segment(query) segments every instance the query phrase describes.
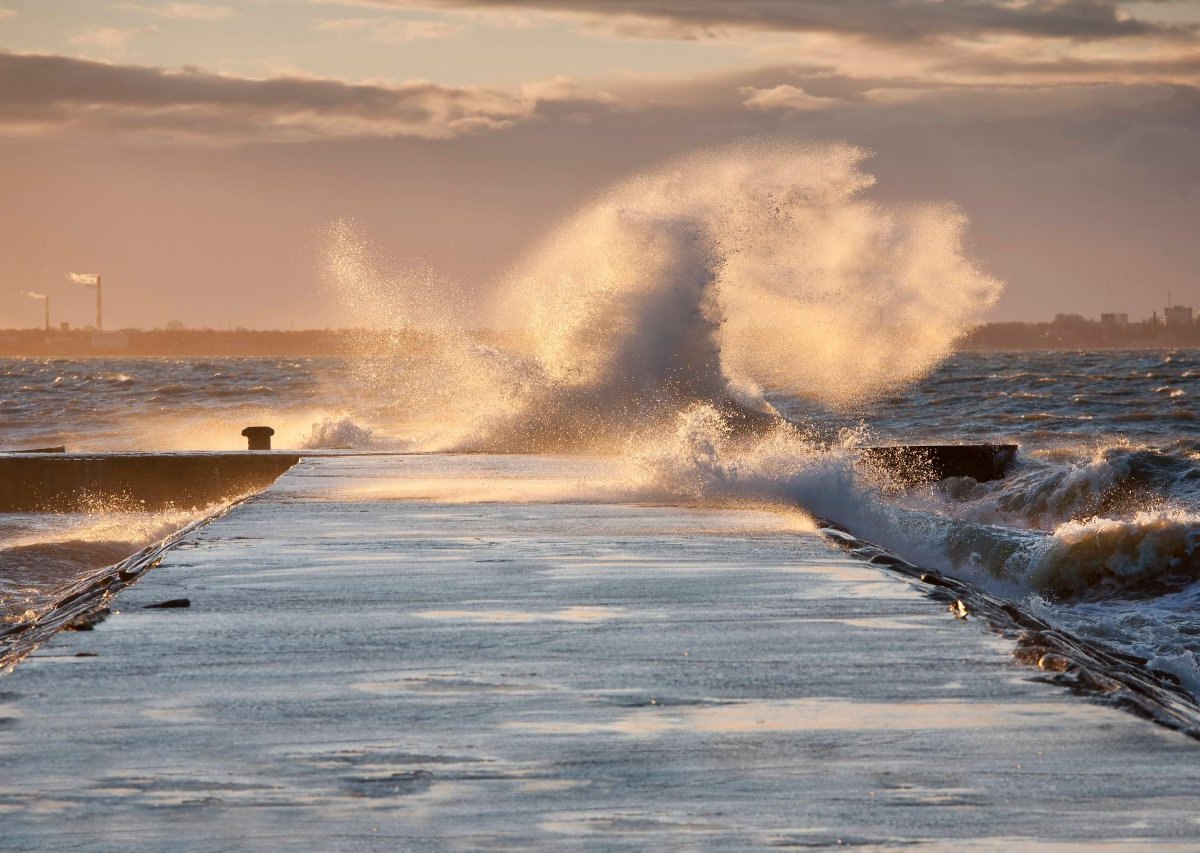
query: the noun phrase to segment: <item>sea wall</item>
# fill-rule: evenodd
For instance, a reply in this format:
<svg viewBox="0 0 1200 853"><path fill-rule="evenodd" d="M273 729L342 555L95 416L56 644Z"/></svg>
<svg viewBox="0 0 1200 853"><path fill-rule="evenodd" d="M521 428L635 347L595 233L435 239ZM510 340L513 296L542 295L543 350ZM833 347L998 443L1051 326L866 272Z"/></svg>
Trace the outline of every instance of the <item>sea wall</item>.
<svg viewBox="0 0 1200 853"><path fill-rule="evenodd" d="M155 511L168 506L182 507L201 506L267 487L301 458L291 453L242 451L232 452L67 454L62 453L0 455L0 512L74 512L114 504Z"/></svg>

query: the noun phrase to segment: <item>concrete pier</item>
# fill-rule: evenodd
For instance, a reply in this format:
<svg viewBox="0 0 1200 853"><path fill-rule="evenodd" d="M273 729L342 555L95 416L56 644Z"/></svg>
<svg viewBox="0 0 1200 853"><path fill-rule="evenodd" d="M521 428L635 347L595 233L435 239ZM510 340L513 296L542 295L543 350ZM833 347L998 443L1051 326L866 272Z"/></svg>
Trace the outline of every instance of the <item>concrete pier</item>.
<svg viewBox="0 0 1200 853"><path fill-rule="evenodd" d="M1012 646L972 618L958 619L896 574L834 552L801 515L628 503L615 490L592 487L602 463L550 458L467 456L305 458L263 493L192 534L110 603L114 613L91 630L60 634L0 681L0 807L4 846L14 849L194 850L761 849L912 845L918 849L1193 849L1200 832L1200 743L1043 682L1012 659Z"/></svg>
<svg viewBox="0 0 1200 853"><path fill-rule="evenodd" d="M23 512L64 512L86 510L106 502L118 502L151 510L172 507L201 506L264 488L301 458L299 451L270 452L271 427L249 427L241 432L250 439L249 452L65 453L62 447L0 453L0 513ZM981 482L1004 477L1016 458L1017 446L1005 444L974 445L917 445L864 448L860 455L865 462L889 469L899 481L925 482L954 477L972 477Z"/></svg>

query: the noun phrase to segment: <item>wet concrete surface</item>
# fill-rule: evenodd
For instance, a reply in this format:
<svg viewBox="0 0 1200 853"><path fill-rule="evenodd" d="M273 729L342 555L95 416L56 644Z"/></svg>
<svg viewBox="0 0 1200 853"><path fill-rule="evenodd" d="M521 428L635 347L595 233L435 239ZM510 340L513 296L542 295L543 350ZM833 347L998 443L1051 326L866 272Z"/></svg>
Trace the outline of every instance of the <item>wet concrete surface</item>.
<svg viewBox="0 0 1200 853"><path fill-rule="evenodd" d="M1012 646L972 619L959 620L903 580L832 550L799 515L622 503L611 490L580 486L591 474L580 461L486 456L375 457L305 459L262 494L193 534L112 603L113 614L89 631L60 634L0 681L0 847L7 849L695 849L905 846L1004 849L1068 846L1193 849L1200 836L1200 743L1041 682L1011 659ZM189 607L150 607L186 598Z"/></svg>

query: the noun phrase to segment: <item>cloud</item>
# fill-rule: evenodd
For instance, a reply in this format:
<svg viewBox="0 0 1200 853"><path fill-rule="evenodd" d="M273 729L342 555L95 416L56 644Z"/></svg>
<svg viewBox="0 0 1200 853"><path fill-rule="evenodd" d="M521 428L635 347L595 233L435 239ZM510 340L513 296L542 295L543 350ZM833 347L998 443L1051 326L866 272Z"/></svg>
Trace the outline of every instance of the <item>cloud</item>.
<svg viewBox="0 0 1200 853"><path fill-rule="evenodd" d="M1161 80L1148 70L1145 82L1111 83L1085 76L1078 82L966 83L947 76L944 82L879 74L858 77L821 67L775 66L697 77L616 79L603 90L561 77L512 88L444 85L423 81L354 83L271 70L267 80L194 69L166 69L108 63L59 56L0 52L0 134L12 137L93 136L112 142L228 145L401 137L447 139L535 123L594 123L607 116L629 123L633 135L643 117L658 116L682 126L743 127L742 132L811 132L808 117L820 115L824 132L884 127L929 119L987 123L993 120L1037 118L1068 114L1100 120L1113 111L1131 116L1163 100L1200 111L1200 86Z"/></svg>
<svg viewBox="0 0 1200 853"><path fill-rule="evenodd" d="M747 108L762 110L784 110L798 112L806 112L827 109L840 104L839 99L835 98L815 96L809 94L800 88L789 84L781 84L773 87L761 89L750 87L744 87L739 90L745 97L744 104Z"/></svg>
<svg viewBox="0 0 1200 853"><path fill-rule="evenodd" d="M393 84L353 84L335 80L292 77L259 80L192 69L178 70L111 64L59 56L0 53L0 134L27 136L99 133L107 140L170 141L223 145L251 142L281 142L409 136L441 139L502 128L566 113L578 118L609 110L607 97L575 87L537 85L514 89L440 85L422 80Z"/></svg>
<svg viewBox="0 0 1200 853"><path fill-rule="evenodd" d="M111 53L118 54L124 52L132 40L141 36L157 33L157 26L146 26L127 28L122 28L107 26L93 26L69 38L70 43L80 46L97 48Z"/></svg>
<svg viewBox="0 0 1200 853"><path fill-rule="evenodd" d="M217 22L232 17L237 11L230 6L196 3L169 3L157 5L149 5L133 3L120 3L111 7L120 11L137 12L168 20L183 20L209 22Z"/></svg>
<svg viewBox="0 0 1200 853"><path fill-rule="evenodd" d="M594 22L617 22L618 29L651 37L687 39L720 37L736 30L796 33L831 33L860 36L880 41L919 42L941 37L978 38L999 33L1078 40L1106 40L1152 36L1195 37L1198 23L1171 23L1133 15L1119 0L1037 0L1033 3L1010 0L820 0L632 0L364 0L377 7L426 7L499 11L526 10L572 14Z"/></svg>
<svg viewBox="0 0 1200 853"><path fill-rule="evenodd" d="M402 20L387 18L351 18L323 20L314 23L313 27L316 31L361 34L373 41L385 44L405 44L420 40L453 38L464 30L461 26L442 21L424 20Z"/></svg>
<svg viewBox="0 0 1200 853"><path fill-rule="evenodd" d="M1011 79L1033 85L1055 83L1139 81L1149 79L1181 83L1200 83L1200 44L1180 43L1168 44L1149 42L1118 51L1070 50L1046 50L1030 44L993 44L984 49L964 50L945 54L936 65L942 78L975 83Z"/></svg>
<svg viewBox="0 0 1200 853"><path fill-rule="evenodd" d="M19 13L17 10L6 8L0 8L0 21L2 21L18 17Z"/></svg>
<svg viewBox="0 0 1200 853"><path fill-rule="evenodd" d="M1194 82L1200 77L1200 4L1189 0L1157 0L1132 4L1117 0L740 0L731 3L724 0L291 0L310 4L365 7L377 9L437 9L463 20L494 27L570 25L586 33L614 39L723 40L746 50L750 62L765 65L821 65L833 74L868 77L888 76L932 83L1044 85L1054 83L1145 81Z"/></svg>

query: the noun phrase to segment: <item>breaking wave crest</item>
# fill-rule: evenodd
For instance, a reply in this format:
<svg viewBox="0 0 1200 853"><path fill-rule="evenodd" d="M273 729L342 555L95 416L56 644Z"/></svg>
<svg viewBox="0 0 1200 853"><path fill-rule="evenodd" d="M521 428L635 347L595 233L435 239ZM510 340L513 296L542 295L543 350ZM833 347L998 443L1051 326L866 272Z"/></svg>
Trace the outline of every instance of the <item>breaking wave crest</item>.
<svg viewBox="0 0 1200 853"><path fill-rule="evenodd" d="M1188 447L1145 448L1112 447L1090 454L1061 450L1028 458L1006 479L988 484L962 478L920 488L902 487L889 471L877 469L856 454L864 435L849 432L831 444L815 438L800 427L786 424L753 439L737 438L717 410L702 406L680 414L675 430L644 446L638 457L646 493L705 500L763 503L802 508L918 565L968 580L1002 597L1021 600L1051 623L1148 661L1156 668L1175 674L1185 687L1200 697L1200 633L1194 617L1200 598L1200 461Z"/></svg>
<svg viewBox="0 0 1200 853"><path fill-rule="evenodd" d="M865 436L849 432L832 445L814 438L797 425L785 424L750 442L733 436L726 420L712 407L700 406L679 415L675 432L657 443L647 443L638 457L645 481L673 494L701 499L755 500L796 505L922 565L970 577L1000 592L1031 591L1061 602L1152 596L1180 589L1200 579L1200 463L1145 448L1101 451L1097 456L1023 461L1007 479L986 484L963 478L917 488L896 481L897 472L876 467L856 453Z"/></svg>

